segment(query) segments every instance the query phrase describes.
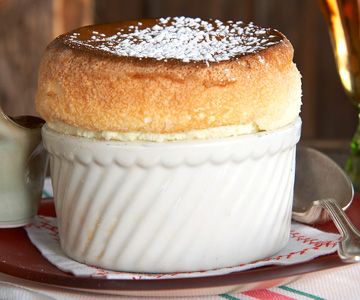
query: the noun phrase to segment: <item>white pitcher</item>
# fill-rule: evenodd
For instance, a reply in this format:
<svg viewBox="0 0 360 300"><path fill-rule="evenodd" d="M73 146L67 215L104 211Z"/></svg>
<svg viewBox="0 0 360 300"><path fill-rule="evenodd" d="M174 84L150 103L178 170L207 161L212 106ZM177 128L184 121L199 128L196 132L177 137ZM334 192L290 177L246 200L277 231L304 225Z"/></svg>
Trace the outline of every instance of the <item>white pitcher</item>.
<svg viewBox="0 0 360 300"><path fill-rule="evenodd" d="M32 116L22 116L13 118L6 116L0 106L0 228L19 227L28 224L37 212L38 206L41 196L46 171L47 161L47 154L42 145L41 132L41 128L44 123L42 119Z"/></svg>

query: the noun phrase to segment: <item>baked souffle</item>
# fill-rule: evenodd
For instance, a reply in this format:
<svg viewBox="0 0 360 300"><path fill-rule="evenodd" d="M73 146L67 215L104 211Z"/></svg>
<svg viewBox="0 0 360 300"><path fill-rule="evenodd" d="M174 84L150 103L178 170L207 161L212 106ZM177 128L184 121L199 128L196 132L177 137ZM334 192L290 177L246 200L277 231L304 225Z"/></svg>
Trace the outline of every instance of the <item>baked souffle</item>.
<svg viewBox="0 0 360 300"><path fill-rule="evenodd" d="M293 47L286 37L277 30L236 21L203 20L198 18L178 17L169 17L83 27L57 37L47 48L41 63L36 101L37 110L51 129L61 133L98 139L128 141L147 141L160 142L165 141L221 138L277 129L294 121L299 115L301 103L301 76L293 61Z"/></svg>

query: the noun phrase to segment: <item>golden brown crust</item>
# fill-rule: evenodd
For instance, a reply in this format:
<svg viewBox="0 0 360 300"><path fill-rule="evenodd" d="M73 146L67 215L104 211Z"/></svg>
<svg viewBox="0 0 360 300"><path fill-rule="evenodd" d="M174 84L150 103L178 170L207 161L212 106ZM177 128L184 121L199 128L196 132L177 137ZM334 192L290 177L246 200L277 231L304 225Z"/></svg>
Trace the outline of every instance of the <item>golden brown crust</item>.
<svg viewBox="0 0 360 300"><path fill-rule="evenodd" d="M257 53L243 56L233 60L211 63L209 67L205 64L168 61L145 60L109 57L102 55L94 55L87 51L72 49L57 41L51 44L46 51L41 63L36 101L37 110L46 121L61 122L77 127L97 131L105 130L127 132L136 131L158 133L173 133L229 125L247 124L252 123L261 130L275 129L291 122L298 116L301 103L301 86L300 75L293 61L293 48L286 38L281 42Z"/></svg>

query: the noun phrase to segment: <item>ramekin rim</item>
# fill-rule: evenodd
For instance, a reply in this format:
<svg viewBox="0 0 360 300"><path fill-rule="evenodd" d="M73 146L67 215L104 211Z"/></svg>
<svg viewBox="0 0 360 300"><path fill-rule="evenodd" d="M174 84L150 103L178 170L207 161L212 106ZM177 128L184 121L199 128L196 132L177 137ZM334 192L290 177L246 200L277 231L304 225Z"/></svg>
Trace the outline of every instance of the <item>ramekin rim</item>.
<svg viewBox="0 0 360 300"><path fill-rule="evenodd" d="M83 142L97 144L104 144L114 146L122 146L129 145L133 146L146 147L169 146L184 146L209 145L222 143L223 144L229 144L252 139L257 139L267 137L271 135L280 134L285 134L286 132L298 129L300 130L302 122L301 118L297 117L294 121L284 126L274 130L265 131L261 131L256 133L246 134L235 136L221 138L211 139L184 140L176 141L164 141L160 142L146 141L128 141L106 140L95 139L78 136L69 135L62 133L60 133L48 127L46 122L42 128L42 133L43 137L48 134L64 137L73 140L77 142Z"/></svg>

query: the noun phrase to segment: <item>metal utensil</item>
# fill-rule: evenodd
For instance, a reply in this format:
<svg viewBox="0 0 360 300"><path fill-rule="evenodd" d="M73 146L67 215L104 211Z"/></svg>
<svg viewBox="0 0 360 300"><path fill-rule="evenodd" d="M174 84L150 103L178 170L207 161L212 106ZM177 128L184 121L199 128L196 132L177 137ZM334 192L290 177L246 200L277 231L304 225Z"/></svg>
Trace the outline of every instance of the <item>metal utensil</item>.
<svg viewBox="0 0 360 300"><path fill-rule="evenodd" d="M318 151L310 148L298 147L297 152L296 174L295 178L294 199L292 216L294 220L308 224L323 223L331 218L342 236L342 239L339 245L338 253L341 259L347 262L356 262L360 261L360 233L345 214L343 211L351 204L353 197L353 187L351 182L345 173L332 159Z"/></svg>

